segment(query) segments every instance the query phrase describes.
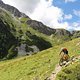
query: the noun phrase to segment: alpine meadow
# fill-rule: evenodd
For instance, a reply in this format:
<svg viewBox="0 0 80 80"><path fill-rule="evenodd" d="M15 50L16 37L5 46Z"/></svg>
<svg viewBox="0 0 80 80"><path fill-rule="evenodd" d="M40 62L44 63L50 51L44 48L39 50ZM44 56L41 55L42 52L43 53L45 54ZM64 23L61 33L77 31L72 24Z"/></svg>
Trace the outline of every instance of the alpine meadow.
<svg viewBox="0 0 80 80"><path fill-rule="evenodd" d="M61 20L58 20L57 25L56 22L55 17L57 18L56 15L58 15L59 14L54 15L53 13L54 18L52 22L55 21L54 25L49 26L45 24L44 25L45 19L48 25L49 23L47 22L51 19L50 17L48 21L47 19L49 18L46 18L47 15L43 16L42 21L36 19L42 15L41 11L39 16L35 15L35 12L34 13L34 14L30 16L25 13L24 12L25 9L29 10L32 10L33 6L34 6L38 5L38 7L33 10L34 11L38 11L37 10L37 8L41 9L39 6L40 3L42 7L44 2L44 6L45 5L43 9L47 6L45 10L52 5L51 4L51 2L53 2L53 0L39 0L41 1L39 4L39 2L35 0L31 1L31 2L29 0L24 1L26 5L25 8L22 9L22 11L19 10L20 6L18 9L12 5L6 3L6 0L0 0L0 80L80 80L80 23L76 23L75 19L72 19L75 21L74 25L71 23L69 29L61 28L63 27L58 28L54 28L57 26L61 25L63 22L62 20L66 21L66 19L71 19L73 17L70 15L64 15L64 14L62 19L60 15ZM58 2L54 0L55 6L49 9L51 9L54 7L54 11L56 6L58 6L58 7L56 7L56 12L55 10L54 13L57 12L58 8L61 5L61 2ZM64 1L65 7L69 2L76 3L77 0L62 0ZM74 9L74 15L79 16L76 14L79 14ZM17 7L18 5L18 1L16 1ZM16 2L13 3L13 0L11 1L13 4ZM33 19L34 15L35 17L35 19ZM79 18L78 20L80 20L80 17L77 18ZM61 24L58 22L62 22ZM29 5L28 2L30 2L30 3ZM35 5L33 4L34 2L35 4ZM50 5L48 6L46 5ZM64 17L65 19L63 19ZM72 21L68 21L70 22ZM80 21L76 21L78 22ZM55 23L56 25L55 27ZM62 26L64 26L63 24ZM29 8L30 6L30 9ZM71 10L71 7L70 8Z"/></svg>

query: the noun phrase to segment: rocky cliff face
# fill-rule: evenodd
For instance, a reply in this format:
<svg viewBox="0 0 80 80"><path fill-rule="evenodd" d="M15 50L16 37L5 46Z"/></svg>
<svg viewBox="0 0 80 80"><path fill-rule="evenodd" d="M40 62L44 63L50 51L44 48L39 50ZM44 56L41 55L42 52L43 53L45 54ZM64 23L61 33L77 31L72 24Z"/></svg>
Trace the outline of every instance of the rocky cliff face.
<svg viewBox="0 0 80 80"><path fill-rule="evenodd" d="M55 34L53 35L59 38L63 37L61 36L65 37L63 36L71 37L72 35L70 32L64 29L53 29L46 26L42 23L34 20L29 20L26 22L29 26L30 24L30 28L31 27L36 30L37 30L42 33L48 35L50 35Z"/></svg>
<svg viewBox="0 0 80 80"><path fill-rule="evenodd" d="M55 35L59 37L64 36L68 36L69 37L73 35L68 31L64 29L56 29Z"/></svg>
<svg viewBox="0 0 80 80"><path fill-rule="evenodd" d="M73 38L79 38L80 36L80 31L74 31L72 32Z"/></svg>
<svg viewBox="0 0 80 80"><path fill-rule="evenodd" d="M31 27L36 30L37 30L42 33L48 35L54 34L56 30L54 29L52 29L46 26L42 23L34 20L29 20L26 22L29 26L30 24L30 28Z"/></svg>

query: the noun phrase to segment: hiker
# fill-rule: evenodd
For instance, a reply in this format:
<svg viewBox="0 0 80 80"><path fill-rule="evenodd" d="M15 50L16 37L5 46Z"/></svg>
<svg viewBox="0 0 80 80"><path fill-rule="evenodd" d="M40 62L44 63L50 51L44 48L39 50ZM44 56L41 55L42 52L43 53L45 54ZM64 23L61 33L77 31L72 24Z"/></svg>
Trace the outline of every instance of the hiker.
<svg viewBox="0 0 80 80"><path fill-rule="evenodd" d="M61 48L60 54L58 55L61 55L61 59L66 60L68 60L69 57L67 48Z"/></svg>

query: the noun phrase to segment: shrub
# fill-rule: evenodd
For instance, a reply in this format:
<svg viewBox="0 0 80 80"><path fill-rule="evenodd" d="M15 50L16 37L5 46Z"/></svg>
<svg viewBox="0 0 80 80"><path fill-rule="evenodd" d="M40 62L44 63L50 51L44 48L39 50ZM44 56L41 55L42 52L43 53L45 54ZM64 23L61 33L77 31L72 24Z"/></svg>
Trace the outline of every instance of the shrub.
<svg viewBox="0 0 80 80"><path fill-rule="evenodd" d="M11 59L17 56L18 52L17 48L14 47L16 46L12 46L8 51L7 59Z"/></svg>

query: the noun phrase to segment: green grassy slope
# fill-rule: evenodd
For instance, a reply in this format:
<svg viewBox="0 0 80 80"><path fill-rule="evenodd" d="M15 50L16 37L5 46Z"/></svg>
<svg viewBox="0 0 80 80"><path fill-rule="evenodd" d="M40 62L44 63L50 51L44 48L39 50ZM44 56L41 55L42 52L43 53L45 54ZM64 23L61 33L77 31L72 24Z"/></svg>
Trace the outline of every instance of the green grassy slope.
<svg viewBox="0 0 80 80"><path fill-rule="evenodd" d="M31 26L27 24L27 21L31 19L27 18L23 18L23 17L17 20L21 21L21 29L24 34L28 31L30 31L31 34L38 36L42 38L46 41L50 42L52 45L52 46L56 46L55 45L63 43L70 40L72 39L68 36L68 34L63 35L61 34L59 33L61 32L50 35L48 35L41 33L37 30L36 30L31 27L29 27ZM67 33L65 31L67 30L62 29L60 30L64 33ZM65 37L65 35L66 35L66 36ZM24 37L25 37L25 36L24 35Z"/></svg>
<svg viewBox="0 0 80 80"><path fill-rule="evenodd" d="M59 58L59 52L62 46L63 48L64 46L68 48L70 56L75 55L79 55L79 51L80 49L78 44L80 40L80 38L73 40L60 45L54 47L43 51L38 53L39 54L37 54L30 56L17 59L16 59L5 61L0 62L0 80L43 80L49 76L50 76L50 74L54 69L56 64L58 64Z"/></svg>
<svg viewBox="0 0 80 80"><path fill-rule="evenodd" d="M62 69L58 74L56 80L80 80L80 60L75 62L73 63L75 64L69 65L69 66Z"/></svg>
<svg viewBox="0 0 80 80"><path fill-rule="evenodd" d="M23 18L18 19L21 23L21 28L20 29L22 30L24 38L23 38L25 41L24 37L25 38L30 40L30 37L26 35L27 30L28 31L32 34L30 35L35 35L39 37L40 37L46 41L50 42L53 46L53 38L50 38L50 36L44 34L39 32L40 31L34 30L34 29L30 27L31 26L26 23L27 21L28 19L29 21L29 18L25 18L21 17ZM18 28L18 30L19 30L19 29Z"/></svg>

